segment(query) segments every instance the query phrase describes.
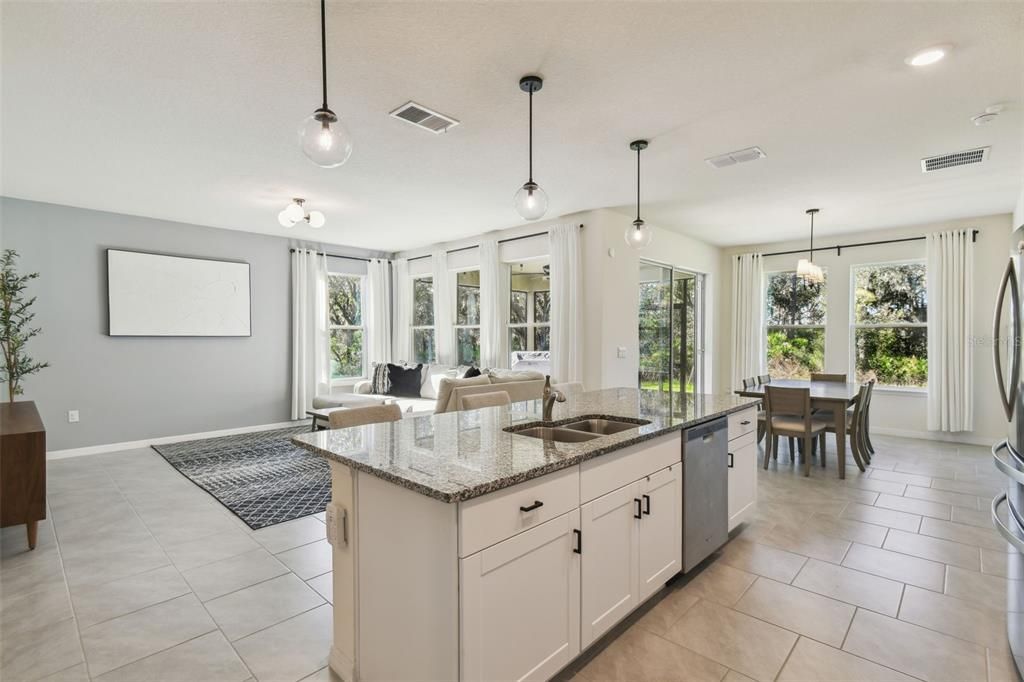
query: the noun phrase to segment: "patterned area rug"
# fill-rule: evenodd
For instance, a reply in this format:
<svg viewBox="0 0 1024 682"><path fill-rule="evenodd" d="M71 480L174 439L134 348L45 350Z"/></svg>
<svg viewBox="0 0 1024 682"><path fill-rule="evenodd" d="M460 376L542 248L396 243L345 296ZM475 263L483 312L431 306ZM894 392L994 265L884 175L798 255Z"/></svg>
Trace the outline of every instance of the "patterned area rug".
<svg viewBox="0 0 1024 682"><path fill-rule="evenodd" d="M152 447L181 473L213 496L254 530L286 521L324 511L331 498L330 468L325 460L290 443L291 436L309 432L309 425L297 427L161 445Z"/></svg>

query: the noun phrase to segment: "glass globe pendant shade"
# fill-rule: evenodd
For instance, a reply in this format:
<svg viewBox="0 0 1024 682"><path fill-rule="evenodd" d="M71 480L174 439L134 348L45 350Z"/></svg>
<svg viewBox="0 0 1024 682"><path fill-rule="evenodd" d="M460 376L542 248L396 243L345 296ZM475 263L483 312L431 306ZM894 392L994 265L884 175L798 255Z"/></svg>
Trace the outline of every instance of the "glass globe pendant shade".
<svg viewBox="0 0 1024 682"><path fill-rule="evenodd" d="M288 228L294 226L296 221L293 221L288 214L288 210L286 209L279 212L278 217L278 221L281 226Z"/></svg>
<svg viewBox="0 0 1024 682"><path fill-rule="evenodd" d="M321 211L310 211L310 212L306 218L307 221L312 228L320 228L324 226L325 222L325 216Z"/></svg>
<svg viewBox="0 0 1024 682"><path fill-rule="evenodd" d="M305 212L301 202L294 200L280 213L291 222L291 224L297 223L305 217Z"/></svg>
<svg viewBox="0 0 1024 682"><path fill-rule="evenodd" d="M523 218L527 220L536 220L542 217L546 212L548 205L548 199L546 193L534 181L528 181L517 191L514 197L514 207L517 213Z"/></svg>
<svg viewBox="0 0 1024 682"><path fill-rule="evenodd" d="M352 140L350 134L335 114L331 110L321 108L305 119L299 129L301 147L306 156L316 165L326 168L332 168L344 164L352 154Z"/></svg>
<svg viewBox="0 0 1024 682"><path fill-rule="evenodd" d="M637 219L626 229L624 237L626 242L631 248L638 249L644 248L651 243L653 235L651 228L647 226L642 219Z"/></svg>

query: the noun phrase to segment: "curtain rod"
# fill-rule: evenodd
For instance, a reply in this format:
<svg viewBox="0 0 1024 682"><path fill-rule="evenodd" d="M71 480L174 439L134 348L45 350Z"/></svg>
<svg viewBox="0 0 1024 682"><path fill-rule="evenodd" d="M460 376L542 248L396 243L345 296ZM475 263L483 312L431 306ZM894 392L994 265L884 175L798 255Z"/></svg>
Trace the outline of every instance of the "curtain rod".
<svg viewBox="0 0 1024 682"><path fill-rule="evenodd" d="M497 244L501 244L545 235L549 233L547 231L540 232L524 235L498 240ZM445 253L450 254L471 249L478 248L480 244L477 244L449 250ZM408 261L418 260L431 257L431 253L410 258L409 257ZM580 229L584 228L584 224L579 224Z"/></svg>
<svg viewBox="0 0 1024 682"><path fill-rule="evenodd" d="M319 255L324 255L330 257L346 259L359 261L370 262L371 259L363 257L359 257L344 255L328 253L329 252L315 251ZM294 248L290 248L288 252L293 253L298 250Z"/></svg>
<svg viewBox="0 0 1024 682"><path fill-rule="evenodd" d="M842 249L854 248L888 244L926 240L926 236L920 236L916 237L912 237L845 244L823 247L816 247L812 249L798 249L758 254L764 257L799 254L811 252L826 251L836 250L836 256L841 255ZM979 230L975 229L971 231L972 233L972 242L976 242Z"/></svg>

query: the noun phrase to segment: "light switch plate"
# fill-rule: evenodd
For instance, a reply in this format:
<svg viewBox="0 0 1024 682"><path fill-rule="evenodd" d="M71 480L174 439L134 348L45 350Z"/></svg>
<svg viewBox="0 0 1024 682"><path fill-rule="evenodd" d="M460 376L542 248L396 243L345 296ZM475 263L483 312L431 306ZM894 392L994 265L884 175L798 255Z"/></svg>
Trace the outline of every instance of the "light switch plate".
<svg viewBox="0 0 1024 682"><path fill-rule="evenodd" d="M67 414L67 418L69 423L77 423L80 421L79 410L69 410Z"/></svg>
<svg viewBox="0 0 1024 682"><path fill-rule="evenodd" d="M619 346L617 349L617 357L620 358L626 358L627 356L627 348L623 346Z"/></svg>

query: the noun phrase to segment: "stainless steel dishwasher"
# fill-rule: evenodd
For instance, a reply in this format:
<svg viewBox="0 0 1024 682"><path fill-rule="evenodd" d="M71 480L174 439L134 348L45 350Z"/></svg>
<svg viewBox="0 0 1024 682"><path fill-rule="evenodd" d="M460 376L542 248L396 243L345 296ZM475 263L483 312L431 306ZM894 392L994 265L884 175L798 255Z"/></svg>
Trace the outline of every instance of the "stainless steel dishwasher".
<svg viewBox="0 0 1024 682"><path fill-rule="evenodd" d="M683 439L683 514L682 525L683 571L687 572L728 541L728 438L727 419L723 417L686 430Z"/></svg>

